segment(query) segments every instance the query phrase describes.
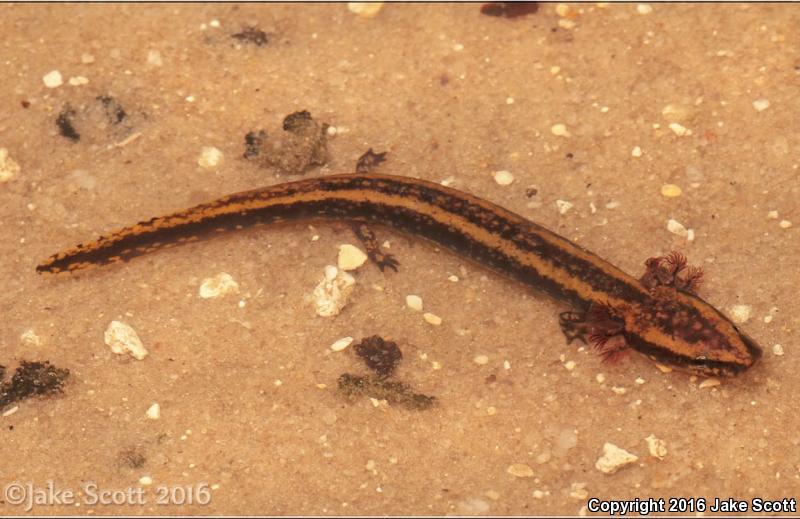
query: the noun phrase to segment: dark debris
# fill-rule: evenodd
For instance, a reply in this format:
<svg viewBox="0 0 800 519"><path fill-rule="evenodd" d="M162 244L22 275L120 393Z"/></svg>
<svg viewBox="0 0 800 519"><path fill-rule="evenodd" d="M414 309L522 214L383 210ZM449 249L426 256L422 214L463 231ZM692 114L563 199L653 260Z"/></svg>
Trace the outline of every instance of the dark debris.
<svg viewBox="0 0 800 519"><path fill-rule="evenodd" d="M80 140L80 135L74 125L74 120L76 113L69 104L66 104L55 120L59 131L59 134L71 140L76 142Z"/></svg>
<svg viewBox="0 0 800 519"><path fill-rule="evenodd" d="M231 37L245 43L249 43L258 46L265 46L268 42L268 37L266 33L256 27L248 27L238 33L232 34Z"/></svg>
<svg viewBox="0 0 800 519"><path fill-rule="evenodd" d="M481 14L494 17L515 18L538 12L539 2L491 2L481 5Z"/></svg>
<svg viewBox="0 0 800 519"><path fill-rule="evenodd" d="M402 359L402 352L394 341L388 341L379 336L375 335L370 337L365 338L353 347L355 352L364 361L368 368L372 370L381 378L385 378L391 375L394 371L397 365Z"/></svg>
<svg viewBox="0 0 800 519"><path fill-rule="evenodd" d="M0 410L12 404L36 395L48 395L62 392L64 384L69 375L69 370L55 367L47 361L39 362L22 361L12 377L10 381L3 382L0 386ZM6 370L5 366L0 366L0 379L4 379Z"/></svg>
<svg viewBox="0 0 800 519"><path fill-rule="evenodd" d="M389 402L391 404L399 404L409 409L416 410L428 410L437 402L435 397L413 392L405 383L387 380L375 377L364 377L345 373L338 378L338 390L342 394L353 401L363 396L368 396Z"/></svg>

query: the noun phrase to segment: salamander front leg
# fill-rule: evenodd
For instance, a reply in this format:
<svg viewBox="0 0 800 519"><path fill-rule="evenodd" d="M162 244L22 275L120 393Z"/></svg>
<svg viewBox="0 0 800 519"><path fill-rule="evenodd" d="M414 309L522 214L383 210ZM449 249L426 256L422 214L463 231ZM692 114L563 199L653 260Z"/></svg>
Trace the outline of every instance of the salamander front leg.
<svg viewBox="0 0 800 519"><path fill-rule="evenodd" d="M351 227L358 238L365 247L368 256L372 262L376 264L383 273L386 268L390 268L396 272L398 271L399 262L390 254L382 252L374 233L367 224L359 222L354 222Z"/></svg>
<svg viewBox="0 0 800 519"><path fill-rule="evenodd" d="M703 272L701 268L687 265L687 259L682 253L674 251L665 256L648 258L645 263L646 271L639 280L650 289L660 286L671 286L686 292L695 293L702 282Z"/></svg>
<svg viewBox="0 0 800 519"><path fill-rule="evenodd" d="M559 315L559 322L562 330L569 344L577 338L586 344L588 337L588 342L600 355L604 361L616 361L628 348L624 333L624 322L621 317L617 316L610 307L604 304L593 303L587 312L564 312Z"/></svg>

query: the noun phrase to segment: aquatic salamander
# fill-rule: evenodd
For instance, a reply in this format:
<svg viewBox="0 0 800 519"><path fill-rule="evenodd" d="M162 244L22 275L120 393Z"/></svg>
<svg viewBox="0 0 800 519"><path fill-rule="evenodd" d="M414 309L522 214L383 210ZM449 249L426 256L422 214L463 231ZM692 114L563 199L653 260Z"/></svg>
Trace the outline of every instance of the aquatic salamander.
<svg viewBox="0 0 800 519"><path fill-rule="evenodd" d="M561 313L560 325L568 339L588 339L604 358L613 358L629 347L667 366L707 375L735 375L752 366L761 356L761 349L721 313L694 293L702 275L701 270L686 266L685 258L679 252L647 260L645 274L638 280L571 241L489 201L425 180L373 173L337 175L300 180L234 194L169 215L154 218L51 256L37 267L38 272L63 272L130 259L145 253L199 239L208 234L262 224L304 219L340 219L357 223L363 230L359 237L375 242L367 249L382 269L398 265L391 256L383 255L365 224L374 223L388 225L433 241L487 267L573 305L576 311Z"/></svg>

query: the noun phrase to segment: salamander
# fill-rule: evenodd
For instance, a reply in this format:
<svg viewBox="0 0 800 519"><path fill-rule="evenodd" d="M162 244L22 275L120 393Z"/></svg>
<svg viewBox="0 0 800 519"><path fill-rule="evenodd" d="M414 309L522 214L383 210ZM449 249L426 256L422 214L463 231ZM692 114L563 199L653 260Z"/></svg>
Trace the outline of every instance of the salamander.
<svg viewBox="0 0 800 519"><path fill-rule="evenodd" d="M761 349L729 319L694 292L702 277L701 270L686 266L686 259L679 253L647 259L645 274L637 279L575 243L519 215L471 194L421 179L372 173L335 175L300 180L237 193L169 215L153 218L51 256L36 267L38 272L57 273L128 260L140 255L229 230L302 219L340 219L360 225L372 223L386 225L427 239L513 279L572 305L575 311L561 313L560 324L568 339L588 339L605 359L612 359L631 348L662 364L682 370L707 375L735 375L752 366L761 356ZM396 269L396 260L386 255L383 264Z"/></svg>

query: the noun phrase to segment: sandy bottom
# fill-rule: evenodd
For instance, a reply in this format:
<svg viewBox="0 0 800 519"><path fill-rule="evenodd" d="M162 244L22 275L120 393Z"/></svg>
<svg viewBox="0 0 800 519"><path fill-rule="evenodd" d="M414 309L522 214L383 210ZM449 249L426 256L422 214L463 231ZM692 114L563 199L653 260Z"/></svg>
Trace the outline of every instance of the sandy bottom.
<svg viewBox="0 0 800 519"><path fill-rule="evenodd" d="M514 19L486 16L474 5L386 5L371 19L349 11L347 5L5 5L0 10L0 253L0 341L7 382L22 361L47 361L70 372L61 394L16 401L0 418L0 513L73 514L572 514L588 512L589 500L686 499L674 512L692 514L715 499L795 498L800 487L798 389L800 183L798 179L800 7L789 5L542 5L536 13ZM580 344L565 345L557 314L569 308L418 239L378 227L378 237L400 261L400 272L383 274L369 263L352 272L356 285L348 305L336 317L317 316L310 295L344 243L359 244L343 223L301 223L236 232L75 275L36 275L35 266L51 254L127 225L228 194L306 176L351 172L367 149L388 153L376 171L440 181L505 206L579 243L637 276L646 258L679 249L707 273L701 296L738 321L765 351L762 361L739 378L707 381L678 372L665 373L635 352L611 365ZM342 337L392 339L403 353L393 379L437 400L432 408L414 408L367 395L348 400L336 390L340 375L369 373L351 346L336 353L329 346ZM317 122L326 150L304 148L282 161L244 159L246 133L282 147L284 117L305 109ZM143 360L113 352L103 337L112 320L130 326L149 353ZM595 468L608 442L638 458L611 475ZM225 272L237 285L218 297L200 297L203 281ZM422 298L423 312L407 307L408 294Z"/></svg>

